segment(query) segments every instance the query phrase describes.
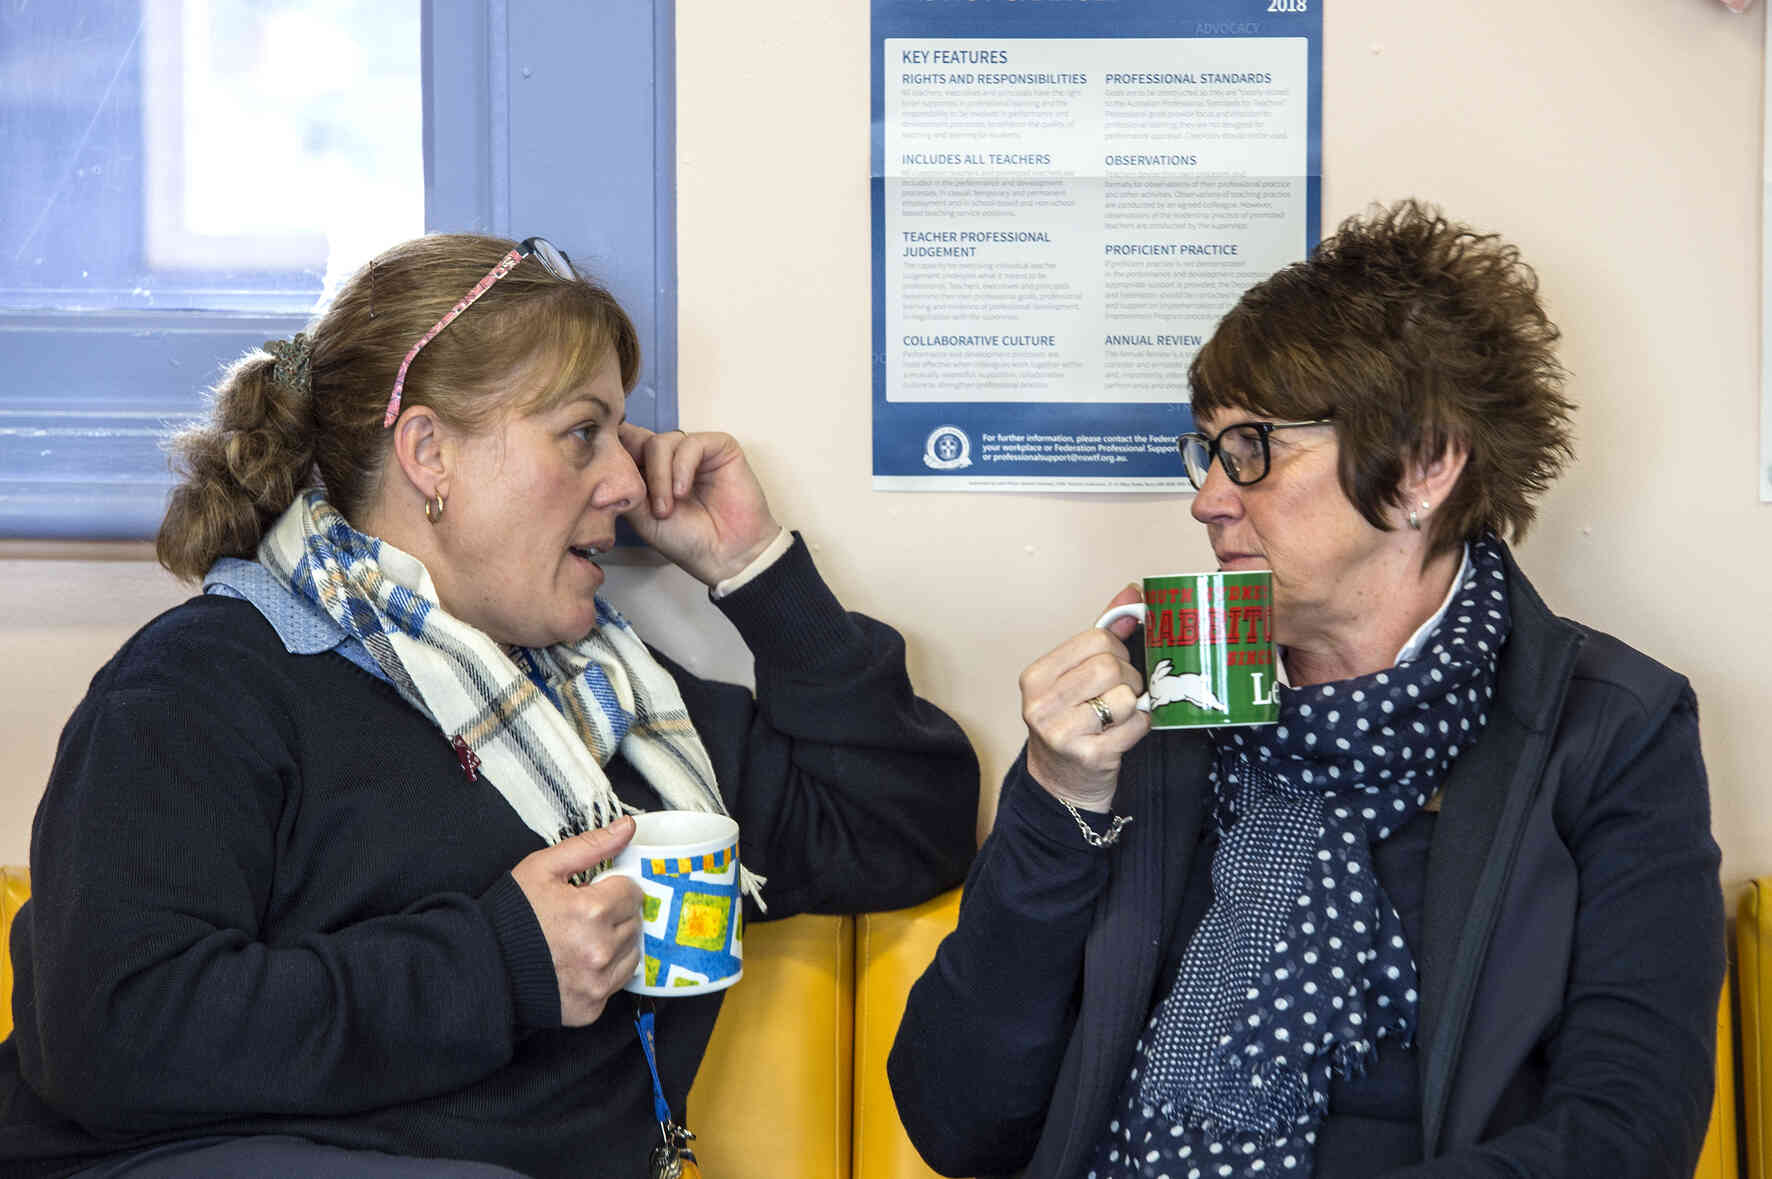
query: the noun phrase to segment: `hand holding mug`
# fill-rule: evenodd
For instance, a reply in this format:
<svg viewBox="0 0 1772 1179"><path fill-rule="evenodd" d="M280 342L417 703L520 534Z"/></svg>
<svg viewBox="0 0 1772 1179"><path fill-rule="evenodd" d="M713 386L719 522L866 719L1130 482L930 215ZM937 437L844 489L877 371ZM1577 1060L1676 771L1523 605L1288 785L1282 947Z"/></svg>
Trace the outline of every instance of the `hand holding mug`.
<svg viewBox="0 0 1772 1179"><path fill-rule="evenodd" d="M607 876L581 888L568 879L617 855L634 835L634 820L623 816L606 827L572 836L522 859L511 873L535 913L551 953L559 987L562 1025L569 1027L585 1026L600 1017L609 998L630 982L640 961L642 890L633 880Z"/></svg>
<svg viewBox="0 0 1772 1179"><path fill-rule="evenodd" d="M1136 708L1151 715L1153 729L1169 729L1271 724L1278 719L1277 664L1272 625L1272 578L1267 570L1153 576L1143 579L1140 599L1112 607L1097 620L1096 627L1122 627L1129 618L1145 622L1144 653L1147 691L1138 697Z"/></svg>
<svg viewBox="0 0 1772 1179"><path fill-rule="evenodd" d="M1051 794L1078 807L1099 811L1111 810L1122 756L1149 732L1150 718L1134 708L1143 680L1129 658L1123 640L1135 627L1123 619L1072 636L1025 669L1020 678L1023 718L1028 730L1027 764L1030 775ZM1124 589L1109 602L1111 608L1140 601L1137 585Z"/></svg>

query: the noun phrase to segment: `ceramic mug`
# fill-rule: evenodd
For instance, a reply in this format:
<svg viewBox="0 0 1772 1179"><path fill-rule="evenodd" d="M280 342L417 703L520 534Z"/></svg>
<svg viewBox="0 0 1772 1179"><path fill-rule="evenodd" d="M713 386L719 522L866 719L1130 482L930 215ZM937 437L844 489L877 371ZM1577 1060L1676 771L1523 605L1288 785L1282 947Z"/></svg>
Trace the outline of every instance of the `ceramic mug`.
<svg viewBox="0 0 1772 1179"><path fill-rule="evenodd" d="M1138 709L1149 712L1154 730L1270 724L1278 720L1278 695L1275 685L1276 655L1272 632L1272 574L1262 570L1165 575L1142 578L1143 601L1114 607L1095 622L1101 628L1120 618L1136 618L1143 624L1147 691L1138 698Z"/></svg>
<svg viewBox="0 0 1772 1179"><path fill-rule="evenodd" d="M742 905L739 889L738 824L730 817L713 813L671 810L636 814L634 837L599 875L622 875L633 879L643 892L642 957L633 979L624 990L658 997L703 994L727 988L742 977Z"/></svg>

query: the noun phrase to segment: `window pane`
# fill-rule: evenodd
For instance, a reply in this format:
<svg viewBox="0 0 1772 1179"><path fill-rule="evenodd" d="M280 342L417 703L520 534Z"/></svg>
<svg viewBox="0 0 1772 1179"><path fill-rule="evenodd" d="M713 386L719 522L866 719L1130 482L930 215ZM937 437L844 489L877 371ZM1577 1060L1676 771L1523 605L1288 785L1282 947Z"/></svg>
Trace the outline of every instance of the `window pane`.
<svg viewBox="0 0 1772 1179"><path fill-rule="evenodd" d="M0 169L9 179L0 194L0 308L308 311L377 249L424 231L419 6L415 0L83 0L78 4L8 5L0 18Z"/></svg>

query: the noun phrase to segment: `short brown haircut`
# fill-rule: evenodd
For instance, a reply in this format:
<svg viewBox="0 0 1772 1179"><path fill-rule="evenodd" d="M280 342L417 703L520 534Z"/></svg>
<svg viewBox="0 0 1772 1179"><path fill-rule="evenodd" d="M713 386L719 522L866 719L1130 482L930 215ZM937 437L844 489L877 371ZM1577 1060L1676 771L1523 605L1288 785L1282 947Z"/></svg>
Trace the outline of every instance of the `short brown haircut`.
<svg viewBox="0 0 1772 1179"><path fill-rule="evenodd" d="M1437 209L1411 199L1347 219L1302 262L1288 266L1245 292L1189 367L1194 412L1244 410L1280 421L1333 417L1340 449L1339 482L1346 496L1372 525L1386 530L1385 509L1403 504L1402 482L1410 464L1431 462L1456 441L1470 455L1455 488L1431 515L1429 554L1446 551L1487 531L1518 540L1535 517L1535 501L1573 456L1570 419L1575 407L1562 393L1565 372L1553 352L1560 333L1539 302L1537 276L1510 243L1446 219Z"/></svg>
<svg viewBox="0 0 1772 1179"><path fill-rule="evenodd" d="M196 580L220 556L252 557L263 534L304 488L318 482L335 508L352 521L368 507L383 475L394 432L381 425L398 368L407 351L513 247L513 241L471 234L436 234L397 244L357 272L307 332L312 347L311 387L296 388L274 379L272 356L256 348L237 360L212 391L208 417L170 439L169 450L182 482L174 489L156 541L159 562L180 578ZM447 422L472 432L487 429L506 415L545 412L593 377L607 357L615 360L624 390L631 390L640 372L640 346L634 325L607 288L583 275L560 277L528 257L422 349L407 374L402 405L427 405Z"/></svg>

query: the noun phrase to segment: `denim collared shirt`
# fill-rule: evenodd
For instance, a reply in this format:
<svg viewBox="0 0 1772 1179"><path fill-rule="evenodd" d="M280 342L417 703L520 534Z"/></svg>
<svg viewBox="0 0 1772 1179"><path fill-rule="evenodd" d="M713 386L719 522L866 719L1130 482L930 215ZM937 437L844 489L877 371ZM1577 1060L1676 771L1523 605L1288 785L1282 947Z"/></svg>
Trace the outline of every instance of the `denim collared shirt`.
<svg viewBox="0 0 1772 1179"><path fill-rule="evenodd" d="M287 588L258 562L226 557L216 560L204 578L204 593L244 599L257 608L276 632L289 654L306 655L334 651L384 682L392 682L372 658L366 647L316 604Z"/></svg>

